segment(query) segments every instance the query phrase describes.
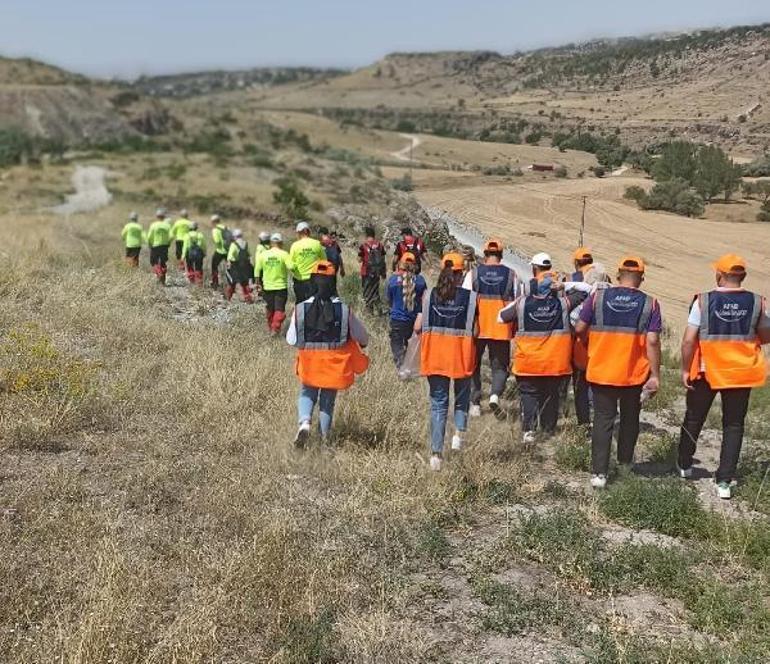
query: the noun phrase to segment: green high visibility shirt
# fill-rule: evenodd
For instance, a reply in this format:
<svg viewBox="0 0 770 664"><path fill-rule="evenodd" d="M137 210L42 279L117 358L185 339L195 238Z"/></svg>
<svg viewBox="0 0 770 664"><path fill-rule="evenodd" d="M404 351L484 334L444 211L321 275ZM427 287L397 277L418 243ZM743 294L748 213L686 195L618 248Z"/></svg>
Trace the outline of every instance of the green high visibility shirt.
<svg viewBox="0 0 770 664"><path fill-rule="evenodd" d="M205 255L206 245L206 240L203 232L190 230L185 237L183 244L183 248L182 252L183 258L187 258L190 246L195 245L200 247Z"/></svg>
<svg viewBox="0 0 770 664"><path fill-rule="evenodd" d="M294 242L290 249L289 254L293 267L294 277L299 281L306 281L310 279L313 269L317 262L322 260L326 260L326 254L324 248L318 240L308 237L304 237Z"/></svg>
<svg viewBox="0 0 770 664"><path fill-rule="evenodd" d="M254 260L255 262L259 255L265 251L269 250L272 246L269 244L264 244L260 242L256 247L254 256Z"/></svg>
<svg viewBox="0 0 770 664"><path fill-rule="evenodd" d="M254 270L255 278L261 280L263 289L267 291L282 290L288 288L288 277L293 268L292 262L288 252L278 247L273 247L260 252L256 257Z"/></svg>
<svg viewBox="0 0 770 664"><path fill-rule="evenodd" d="M212 236L214 251L219 254L226 255L229 249L224 246L224 240L223 233L226 229L225 224L217 224L212 230Z"/></svg>
<svg viewBox="0 0 770 664"><path fill-rule="evenodd" d="M171 228L171 235L176 241L183 242L190 229L191 221L185 218L180 218L176 220Z"/></svg>
<svg viewBox="0 0 770 664"><path fill-rule="evenodd" d="M168 222L161 220L157 220L150 225L147 234L147 242L150 247L168 246L170 244L172 235L172 227Z"/></svg>
<svg viewBox="0 0 770 664"><path fill-rule="evenodd" d="M143 228L139 223L131 221L124 226L121 235L126 248L137 248L142 246L144 238L144 232Z"/></svg>

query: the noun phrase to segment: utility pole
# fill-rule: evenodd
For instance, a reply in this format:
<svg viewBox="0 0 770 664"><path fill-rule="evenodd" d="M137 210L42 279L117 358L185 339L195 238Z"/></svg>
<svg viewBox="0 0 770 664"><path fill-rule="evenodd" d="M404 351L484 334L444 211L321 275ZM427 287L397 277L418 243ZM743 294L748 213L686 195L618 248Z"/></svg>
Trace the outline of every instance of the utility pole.
<svg viewBox="0 0 770 664"><path fill-rule="evenodd" d="M413 170L412 172L413 166L413 155L414 139L410 135L409 158L409 177L412 181Z"/></svg>
<svg viewBox="0 0 770 664"><path fill-rule="evenodd" d="M579 246L584 246L584 241L585 219L586 206L587 196L582 196L583 201L582 212L580 229L579 242Z"/></svg>

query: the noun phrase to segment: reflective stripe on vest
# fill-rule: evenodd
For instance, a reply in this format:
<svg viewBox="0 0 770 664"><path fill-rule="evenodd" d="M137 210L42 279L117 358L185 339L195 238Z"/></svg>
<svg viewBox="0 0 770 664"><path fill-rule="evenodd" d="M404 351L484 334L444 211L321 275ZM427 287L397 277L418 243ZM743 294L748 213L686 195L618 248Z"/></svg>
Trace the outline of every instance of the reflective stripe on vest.
<svg viewBox="0 0 770 664"><path fill-rule="evenodd" d="M340 320L340 328L339 339L336 341L314 342L306 341L305 328L305 321L306 309L314 303L304 303L297 307L296 324L297 340L296 347L301 350L335 350L343 347L348 343L349 325L349 310L348 306L340 302L333 303L335 308L335 319L339 308Z"/></svg>
<svg viewBox="0 0 770 664"><path fill-rule="evenodd" d="M642 385L649 378L650 366L647 356L646 337L654 306L654 299L640 291L621 287L614 287L597 291L594 298L594 321L589 330L589 338L587 376L589 382L598 384L625 387Z"/></svg>
<svg viewBox="0 0 770 664"><path fill-rule="evenodd" d="M694 378L702 372L712 389L750 388L764 385L767 373L766 363L757 334L757 327L763 312L763 302L761 296L747 291L727 292L714 291L697 296L701 312L701 321L697 351L694 357L690 376Z"/></svg>
<svg viewBox="0 0 770 664"><path fill-rule="evenodd" d="M549 297L543 298L529 296L519 301L517 307L518 329L516 335L516 350L514 356L512 371L518 376L555 376L570 375L572 371L572 335L569 316L569 305L566 299ZM544 312L545 317L537 318L538 311Z"/></svg>
<svg viewBox="0 0 770 664"><path fill-rule="evenodd" d="M459 288L454 301L440 305L434 303L434 289L430 289L425 296L426 305L423 309L423 323L421 343L421 375L440 375L455 379L470 377L474 373L476 362L476 348L473 336L476 313L477 297L475 293ZM451 317L440 311L440 307L457 309Z"/></svg>

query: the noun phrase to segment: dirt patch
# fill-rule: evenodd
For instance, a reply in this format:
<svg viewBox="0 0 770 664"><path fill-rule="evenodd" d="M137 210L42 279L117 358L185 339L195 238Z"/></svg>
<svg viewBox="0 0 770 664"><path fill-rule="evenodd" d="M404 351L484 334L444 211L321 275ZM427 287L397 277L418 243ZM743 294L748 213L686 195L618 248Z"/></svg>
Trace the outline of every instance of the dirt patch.
<svg viewBox="0 0 770 664"><path fill-rule="evenodd" d="M53 208L54 213L65 215L92 212L110 204L112 200L112 195L107 188L105 182L108 173L106 169L98 166L76 166L72 179L72 184L76 192L67 196L66 202Z"/></svg>

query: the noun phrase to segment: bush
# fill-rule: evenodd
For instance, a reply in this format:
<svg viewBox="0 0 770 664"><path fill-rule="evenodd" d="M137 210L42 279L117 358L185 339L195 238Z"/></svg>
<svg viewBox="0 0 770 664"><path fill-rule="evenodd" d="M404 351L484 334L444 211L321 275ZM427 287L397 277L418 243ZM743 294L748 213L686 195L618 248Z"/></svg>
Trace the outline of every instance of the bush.
<svg viewBox="0 0 770 664"><path fill-rule="evenodd" d="M628 200L632 200L641 206L642 202L646 200L647 194L645 190L641 187L637 185L633 185L628 187L627 187L624 193L624 198Z"/></svg>
<svg viewBox="0 0 770 664"><path fill-rule="evenodd" d="M308 207L310 204L310 200L299 187L295 180L286 177L277 179L274 183L278 188L278 191L273 193L273 200L280 205L285 214L293 219L304 218L308 217Z"/></svg>
<svg viewBox="0 0 770 664"><path fill-rule="evenodd" d="M692 190L687 182L678 178L657 183L650 192L640 203L641 209L656 210L663 210L690 217L700 217L704 212L704 201L696 192Z"/></svg>
<svg viewBox="0 0 770 664"><path fill-rule="evenodd" d="M5 167L20 164L25 157L32 153L33 145L33 141L27 134L20 130L15 128L0 129L0 167Z"/></svg>
<svg viewBox="0 0 770 664"><path fill-rule="evenodd" d="M760 211L757 215L757 220L764 222L770 222L770 201L765 201L762 205Z"/></svg>
<svg viewBox="0 0 770 664"><path fill-rule="evenodd" d="M592 168L592 170L594 174L597 178L603 178L606 174L606 169L602 166L597 166Z"/></svg>
<svg viewBox="0 0 770 664"><path fill-rule="evenodd" d="M395 179L390 181L391 187L396 190L406 192L411 192L414 188L411 176L408 173L400 178Z"/></svg>
<svg viewBox="0 0 770 664"><path fill-rule="evenodd" d="M567 168L563 166L560 166L555 169L555 177L558 178L567 178L568 174L568 172Z"/></svg>

